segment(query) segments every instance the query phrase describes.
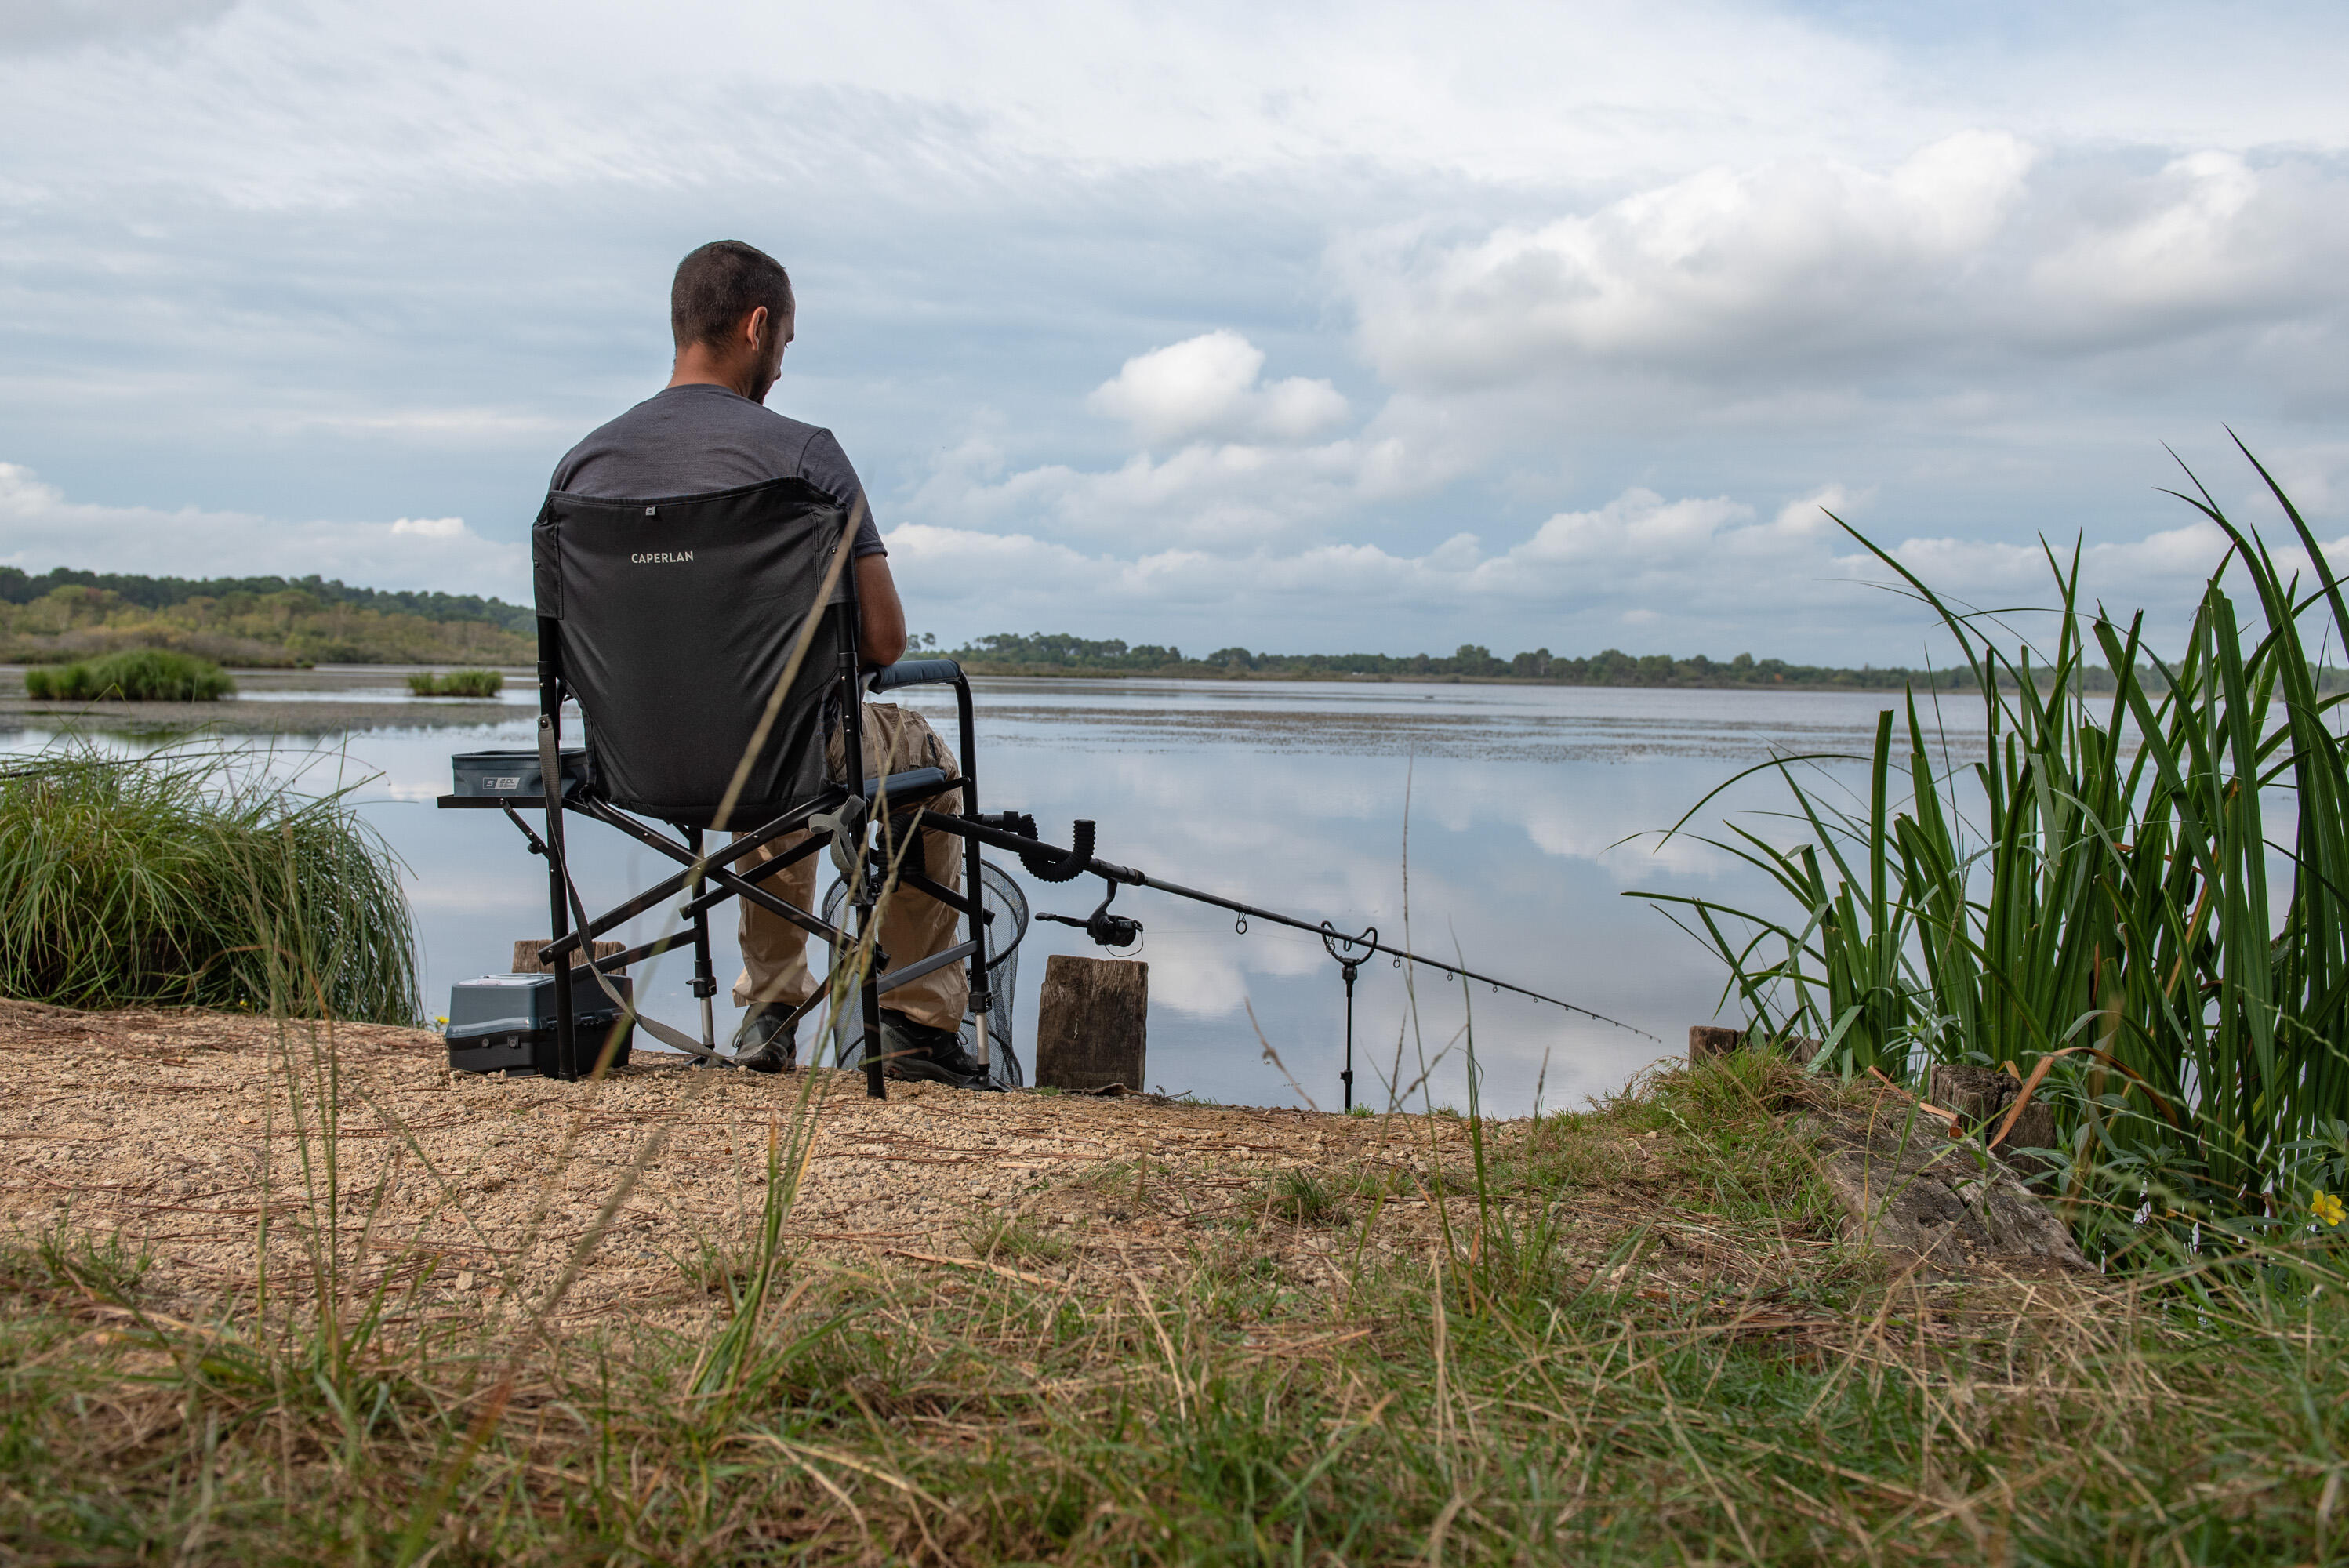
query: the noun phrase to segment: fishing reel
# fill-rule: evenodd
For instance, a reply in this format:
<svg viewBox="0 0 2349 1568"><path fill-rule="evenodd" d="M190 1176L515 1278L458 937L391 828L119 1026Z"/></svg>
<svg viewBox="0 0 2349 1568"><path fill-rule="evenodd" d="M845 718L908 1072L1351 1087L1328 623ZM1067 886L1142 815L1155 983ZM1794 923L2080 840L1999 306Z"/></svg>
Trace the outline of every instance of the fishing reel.
<svg viewBox="0 0 2349 1568"><path fill-rule="evenodd" d="M1083 930L1096 944L1112 950L1123 948L1138 951L1143 930L1143 923L1133 918L1109 913L1109 906L1115 897L1120 884L1104 878L1107 888L1106 895L1091 915L1083 919L1041 912L1037 914L1039 919Z"/></svg>

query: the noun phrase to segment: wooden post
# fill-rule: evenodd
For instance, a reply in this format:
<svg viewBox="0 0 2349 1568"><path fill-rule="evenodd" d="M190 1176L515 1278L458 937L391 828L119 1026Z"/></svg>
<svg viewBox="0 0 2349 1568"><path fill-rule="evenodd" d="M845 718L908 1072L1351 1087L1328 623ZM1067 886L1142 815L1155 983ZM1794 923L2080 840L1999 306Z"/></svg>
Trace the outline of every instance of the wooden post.
<svg viewBox="0 0 2349 1568"><path fill-rule="evenodd" d="M549 966L538 961L537 952L549 939L537 938L514 941L512 972L517 974L549 973ZM618 941L599 941L592 942L592 959L600 960L624 950L625 944Z"/></svg>
<svg viewBox="0 0 2349 1568"><path fill-rule="evenodd" d="M1690 1028L1688 1060L1693 1065L1727 1057L1756 1042L1749 1041L1744 1031L1718 1026L1694 1026ZM1790 1037L1778 1041L1779 1049L1798 1066L1808 1066L1820 1047L1820 1041L1809 1038Z"/></svg>
<svg viewBox="0 0 2349 1568"><path fill-rule="evenodd" d="M1690 1028L1688 1057L1692 1065L1729 1055L1741 1048L1744 1043L1743 1030L1713 1026L1694 1026Z"/></svg>
<svg viewBox="0 0 2349 1568"><path fill-rule="evenodd" d="M1039 1002L1036 1055L1036 1084L1077 1092L1092 1092L1117 1083L1135 1091L1144 1088L1148 966L1147 963L1056 954L1050 956Z"/></svg>
<svg viewBox="0 0 2349 1568"><path fill-rule="evenodd" d="M2022 1081L1998 1070L1976 1066L1941 1064L1930 1068L1926 1086L1927 1097L1933 1103L1958 1113L1966 1127L1986 1140L1994 1137L2022 1089ZM1998 1150L2001 1156L2028 1175L2046 1168L2039 1159L2021 1153L2023 1150L2054 1146L2057 1132L2049 1101L2035 1092Z"/></svg>

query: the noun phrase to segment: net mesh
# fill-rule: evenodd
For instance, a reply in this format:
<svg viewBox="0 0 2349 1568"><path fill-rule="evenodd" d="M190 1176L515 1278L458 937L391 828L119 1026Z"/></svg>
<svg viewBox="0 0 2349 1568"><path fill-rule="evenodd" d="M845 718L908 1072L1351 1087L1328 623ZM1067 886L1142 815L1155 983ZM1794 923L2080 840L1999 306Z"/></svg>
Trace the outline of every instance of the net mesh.
<svg viewBox="0 0 2349 1568"><path fill-rule="evenodd" d="M1023 892L1010 876L991 862L981 861L982 906L995 917L984 926L990 998L987 1031L990 1078L1007 1088L1025 1086L1024 1067L1014 1047L1014 1003L1017 986L1018 950L1030 923L1030 906ZM822 912L825 923L840 926L847 914L847 889L836 880L828 891ZM971 1014L965 1018L960 1032L964 1050L977 1054L977 1016Z"/></svg>

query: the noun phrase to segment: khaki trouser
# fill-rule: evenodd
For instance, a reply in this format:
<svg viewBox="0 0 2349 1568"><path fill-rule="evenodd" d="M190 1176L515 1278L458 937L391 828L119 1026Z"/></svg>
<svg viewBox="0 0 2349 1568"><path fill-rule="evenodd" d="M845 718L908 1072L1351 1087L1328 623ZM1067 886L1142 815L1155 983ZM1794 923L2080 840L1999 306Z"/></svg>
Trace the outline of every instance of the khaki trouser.
<svg viewBox="0 0 2349 1568"><path fill-rule="evenodd" d="M814 995L819 986L806 959L807 934L800 927L747 901L740 901L740 943L745 966L731 993L738 1007L765 1003L794 1007ZM867 704L864 711L864 758L867 778L936 766L951 778L960 777L957 760L924 718L909 709ZM893 966L901 967L947 948L960 939L960 913L902 884L892 891L880 917L879 942ZM956 1031L965 1019L968 993L968 965L959 962L944 966L884 995L884 1005L927 1026ZM818 867L831 862L821 851L760 881L760 885L802 909L814 913ZM924 872L933 882L960 891L964 841L950 833L923 834ZM744 860L742 869L786 852L812 837L802 830L774 840ZM843 771L843 748L836 729L829 741L829 759L835 778ZM959 791L948 791L928 802L941 812L959 810Z"/></svg>

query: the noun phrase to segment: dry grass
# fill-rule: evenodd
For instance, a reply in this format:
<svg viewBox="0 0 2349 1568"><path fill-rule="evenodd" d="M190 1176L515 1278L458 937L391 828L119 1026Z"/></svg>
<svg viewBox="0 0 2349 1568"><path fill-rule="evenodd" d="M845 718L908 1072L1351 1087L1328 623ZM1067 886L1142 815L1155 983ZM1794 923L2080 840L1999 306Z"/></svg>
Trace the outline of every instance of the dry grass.
<svg viewBox="0 0 2349 1568"><path fill-rule="evenodd" d="M1842 1239L1804 1129L1819 1089L1758 1058L1663 1076L1589 1114L1503 1125L926 1092L870 1106L818 1079L645 1071L607 1085L448 1084L425 1037L366 1027L283 1036L262 1020L6 1008L0 1016L0 1130L15 1238L0 1260L0 1544L20 1561L1171 1562L2326 1560L2344 1469L2342 1331L2325 1258L2275 1256L2260 1274L2199 1281L1902 1274ZM336 1140L314 1086L338 1079Z"/></svg>

